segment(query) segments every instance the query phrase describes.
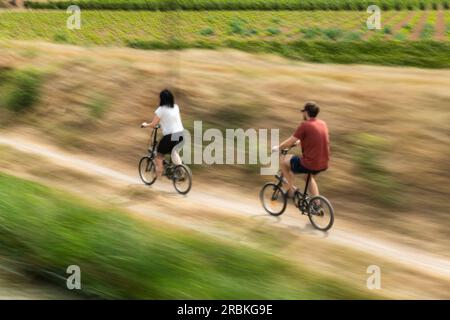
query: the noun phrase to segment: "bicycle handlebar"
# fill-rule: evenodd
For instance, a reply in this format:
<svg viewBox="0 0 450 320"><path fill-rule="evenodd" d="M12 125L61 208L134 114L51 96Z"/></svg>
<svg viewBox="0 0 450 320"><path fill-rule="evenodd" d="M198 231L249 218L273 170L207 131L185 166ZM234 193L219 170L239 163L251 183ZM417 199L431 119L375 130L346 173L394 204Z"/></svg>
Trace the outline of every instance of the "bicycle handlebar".
<svg viewBox="0 0 450 320"><path fill-rule="evenodd" d="M158 125L155 126L154 129L159 129L160 127L159 123ZM143 125L139 126L142 128L145 128L145 126Z"/></svg>
<svg viewBox="0 0 450 320"><path fill-rule="evenodd" d="M287 155L287 154L290 150L296 146L297 145L294 145L288 148L282 149L281 152L282 155Z"/></svg>

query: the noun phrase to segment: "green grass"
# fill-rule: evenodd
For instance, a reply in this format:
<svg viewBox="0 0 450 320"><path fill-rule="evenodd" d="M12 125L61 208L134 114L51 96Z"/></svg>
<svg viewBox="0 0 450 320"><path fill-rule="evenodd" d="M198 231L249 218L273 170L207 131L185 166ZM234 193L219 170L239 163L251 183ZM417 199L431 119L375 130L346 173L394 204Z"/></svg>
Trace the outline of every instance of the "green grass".
<svg viewBox="0 0 450 320"><path fill-rule="evenodd" d="M358 63L363 64L412 66L426 68L450 68L450 58L448 54L450 50L450 43L433 41L399 41L395 40L363 41L339 41L335 42L329 41L297 41L289 43L282 43L274 41L261 42L257 41L227 41L222 43L214 42L194 42L190 43L179 41L172 41L166 42L133 40L129 42L128 47L151 50L156 49L162 50L196 48L207 48L211 49L223 47L232 48L252 53L274 53L292 59L323 63L340 63L347 64Z"/></svg>
<svg viewBox="0 0 450 320"><path fill-rule="evenodd" d="M41 185L0 173L0 253L23 264L27 270L35 273L50 272L66 278L65 270L70 265L78 265L81 269L82 294L104 298L163 299L305 299L366 298L374 297L364 291L350 288L344 283L327 278L259 250L234 245L203 236L170 228L160 224L153 224L135 219L116 209L95 206L77 198Z"/></svg>
<svg viewBox="0 0 450 320"><path fill-rule="evenodd" d="M69 30L65 28L67 13L59 11L46 11L20 12L2 11L0 15L0 39L40 40L79 45L126 46L144 49L166 49L231 47L252 52L264 52L279 54L286 57L315 62L360 63L391 65L403 65L432 68L446 68L450 65L448 41L433 42L427 34L415 43L408 40L409 32L402 32L403 35L388 39L383 36L392 34L392 29L388 26L367 41L362 40L368 31L365 25L366 15L350 11L335 12L325 11L226 11L192 12L137 12L115 11L83 11L82 30ZM389 11L385 15L404 17L406 12L395 12ZM412 29L418 20L409 22Z"/></svg>

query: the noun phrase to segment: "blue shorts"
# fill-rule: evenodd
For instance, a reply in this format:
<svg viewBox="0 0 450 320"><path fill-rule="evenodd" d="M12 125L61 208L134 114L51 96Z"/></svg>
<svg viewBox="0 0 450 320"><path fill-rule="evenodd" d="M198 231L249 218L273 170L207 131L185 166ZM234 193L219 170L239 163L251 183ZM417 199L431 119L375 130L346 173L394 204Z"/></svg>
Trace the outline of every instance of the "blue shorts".
<svg viewBox="0 0 450 320"><path fill-rule="evenodd" d="M326 170L327 169L317 170L311 170L304 167L301 163L301 158L298 156L293 156L290 161L291 169L294 173L304 174L308 174L310 173L314 175Z"/></svg>

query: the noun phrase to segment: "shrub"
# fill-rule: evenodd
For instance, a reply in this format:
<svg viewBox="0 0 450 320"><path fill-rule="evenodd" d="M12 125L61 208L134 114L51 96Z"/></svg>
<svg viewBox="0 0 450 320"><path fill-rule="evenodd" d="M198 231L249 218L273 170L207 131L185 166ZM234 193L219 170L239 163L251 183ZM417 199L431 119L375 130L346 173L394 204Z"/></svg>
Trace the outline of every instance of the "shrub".
<svg viewBox="0 0 450 320"><path fill-rule="evenodd" d="M274 27L270 27L266 30L268 34L273 36L276 35L280 34L281 32L278 28Z"/></svg>
<svg viewBox="0 0 450 320"><path fill-rule="evenodd" d="M245 23L243 20L237 19L235 19L231 21L229 25L230 29L230 33L232 34L245 35Z"/></svg>
<svg viewBox="0 0 450 320"><path fill-rule="evenodd" d="M412 26L408 24L406 24L402 26L402 29L408 30L408 31L412 30Z"/></svg>
<svg viewBox="0 0 450 320"><path fill-rule="evenodd" d="M28 69L26 70L19 70L8 72L8 73L3 81L4 96L2 96L3 105L15 112L21 112L31 108L39 99L39 88L41 84L41 74L34 70Z"/></svg>
<svg viewBox="0 0 450 320"><path fill-rule="evenodd" d="M432 37L435 31L435 27L431 24L427 23L424 27L421 32L421 38L424 39L428 39Z"/></svg>
<svg viewBox="0 0 450 320"><path fill-rule="evenodd" d="M320 36L322 32L319 28L315 27L310 27L312 28L306 28L299 30L304 34L304 38L307 39L313 39Z"/></svg>
<svg viewBox="0 0 450 320"><path fill-rule="evenodd" d="M361 40L361 32L353 31L345 34L344 41L357 41Z"/></svg>
<svg viewBox="0 0 450 320"><path fill-rule="evenodd" d="M386 34L392 34L392 30L390 26L386 26L383 28L383 32Z"/></svg>
<svg viewBox="0 0 450 320"><path fill-rule="evenodd" d="M341 29L333 28L329 28L331 29L327 29L323 30L324 35L328 38L332 40L336 40L340 37L341 37L343 33Z"/></svg>
<svg viewBox="0 0 450 320"><path fill-rule="evenodd" d="M210 27L206 27L208 28L205 28L201 30L200 29L200 34L204 36L209 36L214 35L214 30Z"/></svg>

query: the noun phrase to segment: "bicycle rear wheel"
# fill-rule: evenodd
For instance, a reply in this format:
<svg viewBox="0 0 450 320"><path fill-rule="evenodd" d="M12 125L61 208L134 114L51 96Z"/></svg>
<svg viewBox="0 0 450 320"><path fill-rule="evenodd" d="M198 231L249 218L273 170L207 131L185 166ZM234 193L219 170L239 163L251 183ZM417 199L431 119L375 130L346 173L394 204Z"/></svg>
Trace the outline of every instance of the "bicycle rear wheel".
<svg viewBox="0 0 450 320"><path fill-rule="evenodd" d="M307 211L309 219L313 226L317 229L322 231L326 231L330 229L333 225L334 221L334 210L329 200L322 196L317 196L310 199Z"/></svg>
<svg viewBox="0 0 450 320"><path fill-rule="evenodd" d="M191 171L187 166L183 165L177 165L174 169L172 178L174 187L177 192L184 195L186 194L190 191L192 184L192 175Z"/></svg>
<svg viewBox="0 0 450 320"><path fill-rule="evenodd" d="M260 192L260 199L263 207L270 215L277 216L281 215L285 211L287 203L287 198L280 186L276 184L272 183L268 183L263 186Z"/></svg>
<svg viewBox="0 0 450 320"><path fill-rule="evenodd" d="M139 174L142 181L147 185L152 185L156 180L157 179L156 168L154 161L148 157L144 157L140 160L139 165Z"/></svg>

